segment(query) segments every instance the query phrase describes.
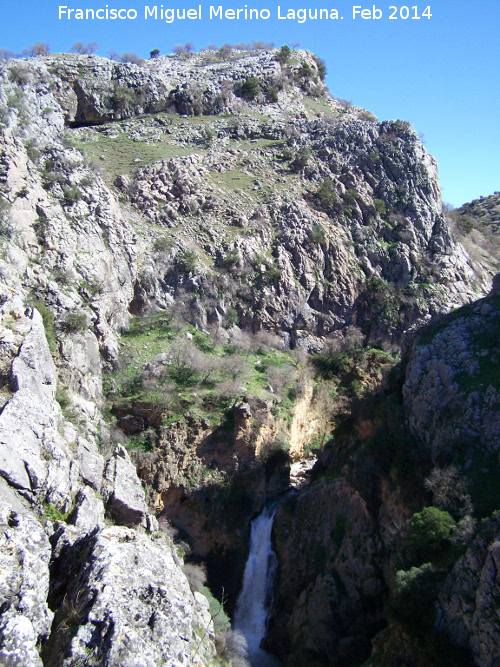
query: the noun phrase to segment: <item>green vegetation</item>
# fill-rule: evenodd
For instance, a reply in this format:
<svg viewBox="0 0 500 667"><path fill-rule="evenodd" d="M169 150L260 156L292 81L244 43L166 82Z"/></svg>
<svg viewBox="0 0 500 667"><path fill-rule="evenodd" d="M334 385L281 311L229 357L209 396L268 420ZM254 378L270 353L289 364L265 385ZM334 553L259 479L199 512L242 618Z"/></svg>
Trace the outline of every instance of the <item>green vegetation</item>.
<svg viewBox="0 0 500 667"><path fill-rule="evenodd" d="M397 621L403 623L412 632L427 633L433 629L435 622L435 615L433 611L433 604L441 585L447 572L438 569L430 563L425 563L418 567L412 567L409 571L400 570L396 574L395 590L390 603L389 612Z"/></svg>
<svg viewBox="0 0 500 667"><path fill-rule="evenodd" d="M166 138L154 143L147 143L143 141L134 141L124 131L117 136L112 138L100 133L95 141L86 141L77 145L90 163L99 164L99 170L108 184L112 185L118 175L123 174L131 175L137 170L138 166L143 166L161 160L167 160L173 157L190 154L194 152L204 152L200 149L192 147L188 148L175 143ZM101 155L106 156L104 161L99 160Z"/></svg>
<svg viewBox="0 0 500 667"><path fill-rule="evenodd" d="M40 300L34 296L30 296L27 300L27 305L37 309L41 316L44 326L45 334L50 351L52 355L56 355L58 352L58 344L54 326L54 313Z"/></svg>
<svg viewBox="0 0 500 667"><path fill-rule="evenodd" d="M291 58L292 52L289 46L283 45L277 52L275 57L278 62L282 65L288 64Z"/></svg>
<svg viewBox="0 0 500 667"><path fill-rule="evenodd" d="M291 166L292 171L299 172L303 170L309 163L312 156L312 154L310 150L307 146L303 146L295 153Z"/></svg>
<svg viewBox="0 0 500 667"><path fill-rule="evenodd" d="M135 92L130 88L117 85L110 97L109 102L110 106L118 112L122 113L133 107L137 102L137 98Z"/></svg>
<svg viewBox="0 0 500 667"><path fill-rule="evenodd" d="M195 251L191 250L187 250L178 254L175 259L175 263L178 270L183 273L195 273L197 268L198 262L198 255Z"/></svg>
<svg viewBox="0 0 500 667"><path fill-rule="evenodd" d="M258 78L254 76L248 77L242 85L241 89L241 93L244 98L251 101L260 93L261 87Z"/></svg>
<svg viewBox="0 0 500 667"><path fill-rule="evenodd" d="M316 196L321 208L327 212L332 210L338 203L338 198L334 186L333 181L329 178L325 178L322 182L316 194Z"/></svg>
<svg viewBox="0 0 500 667"><path fill-rule="evenodd" d="M82 333L88 328L87 319L86 315L82 313L68 313L65 317L65 319L60 323L60 327L64 332L69 334L74 333Z"/></svg>
<svg viewBox="0 0 500 667"><path fill-rule="evenodd" d="M56 505L46 503L43 508L43 515L46 520L53 522L57 521L66 522L71 512L71 511L65 513L60 510Z"/></svg>
<svg viewBox="0 0 500 667"><path fill-rule="evenodd" d="M424 508L421 512L416 512L410 520L411 530L409 545L425 560L443 548L451 536L452 529L455 525L455 522L449 513L432 506Z"/></svg>

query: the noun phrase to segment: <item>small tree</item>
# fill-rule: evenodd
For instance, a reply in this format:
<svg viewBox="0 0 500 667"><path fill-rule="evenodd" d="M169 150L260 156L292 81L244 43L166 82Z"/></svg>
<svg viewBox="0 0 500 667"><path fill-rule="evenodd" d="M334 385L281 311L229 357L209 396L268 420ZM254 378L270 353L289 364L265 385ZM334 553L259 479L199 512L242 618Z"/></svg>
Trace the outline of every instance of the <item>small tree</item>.
<svg viewBox="0 0 500 667"><path fill-rule="evenodd" d="M77 42L71 47L70 52L84 55L85 54L91 54L97 51L98 46L96 42L90 42L86 44L82 42Z"/></svg>
<svg viewBox="0 0 500 667"><path fill-rule="evenodd" d="M233 45L229 43L225 43L218 51L219 55L224 59L228 57L231 53L233 49Z"/></svg>
<svg viewBox="0 0 500 667"><path fill-rule="evenodd" d="M139 65L143 62L135 52L128 52L123 54L121 58L122 62L126 63L130 63L134 64Z"/></svg>
<svg viewBox="0 0 500 667"><path fill-rule="evenodd" d="M190 53L195 51L195 47L192 41L188 41L185 45L185 49L186 53Z"/></svg>
<svg viewBox="0 0 500 667"><path fill-rule="evenodd" d="M26 49L23 51L23 55L30 57L43 56L49 54L50 48L48 44L39 42L37 42Z"/></svg>
<svg viewBox="0 0 500 667"><path fill-rule="evenodd" d="M172 51L178 56L183 54L187 51L186 50L184 45L175 45L172 49Z"/></svg>
<svg viewBox="0 0 500 667"><path fill-rule="evenodd" d="M12 59L16 58L18 54L10 50L6 49L0 49L0 60L3 60Z"/></svg>
<svg viewBox="0 0 500 667"><path fill-rule="evenodd" d="M296 172L299 172L307 166L311 157L311 153L308 147L304 146L299 149L295 155L294 159L291 164L291 168Z"/></svg>
<svg viewBox="0 0 500 667"><path fill-rule="evenodd" d="M310 78L313 76L313 72L309 64L305 61L303 61L299 69L298 68L298 73L299 77L304 78Z"/></svg>
<svg viewBox="0 0 500 667"><path fill-rule="evenodd" d="M280 64L284 65L288 63L290 59L291 55L291 50L288 45L283 45L276 54L275 58Z"/></svg>
<svg viewBox="0 0 500 667"><path fill-rule="evenodd" d="M338 200L335 190L333 182L330 178L326 177L322 182L317 192L317 198L322 209L326 211L330 210L337 204Z"/></svg>
<svg viewBox="0 0 500 667"><path fill-rule="evenodd" d="M152 49L154 50L150 51L150 59L154 59L160 56L160 50L158 49Z"/></svg>
<svg viewBox="0 0 500 667"><path fill-rule="evenodd" d="M424 558L438 551L443 544L451 537L452 529L456 523L448 512L441 510L436 507L431 506L425 508L420 512L415 513L410 520L411 531L409 545L419 551Z"/></svg>
<svg viewBox="0 0 500 667"><path fill-rule="evenodd" d="M243 97L248 100L253 100L260 92L260 84L258 78L254 76L247 78L243 84L241 89Z"/></svg>
<svg viewBox="0 0 500 667"><path fill-rule="evenodd" d="M435 618L434 602L436 598L445 573L437 569L430 563L425 563L419 567L413 567L407 571L401 570L396 573L394 592L388 607L388 612L394 619L403 624L414 632L427 632L434 626Z"/></svg>
<svg viewBox="0 0 500 667"><path fill-rule="evenodd" d="M320 58L314 55L313 54L313 58L317 66L318 74L322 82L323 81L325 80L326 73L327 71L325 62Z"/></svg>

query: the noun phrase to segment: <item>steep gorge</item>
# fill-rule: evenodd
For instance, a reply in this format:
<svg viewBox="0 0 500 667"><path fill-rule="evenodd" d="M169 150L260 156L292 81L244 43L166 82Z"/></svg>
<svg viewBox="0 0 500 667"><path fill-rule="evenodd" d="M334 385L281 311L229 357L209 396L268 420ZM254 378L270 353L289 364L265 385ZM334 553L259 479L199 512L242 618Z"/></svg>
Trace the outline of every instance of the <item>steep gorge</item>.
<svg viewBox="0 0 500 667"><path fill-rule="evenodd" d="M228 664L230 657L214 649L215 636L206 597L183 575L181 558L204 565L212 590L231 614L241 585L252 518L289 487L290 461L305 459L312 448L318 458L309 484L283 503L276 516L273 538L280 565L268 646L288 664L360 664L371 656L393 665L391 651L423 665L439 659L429 628L413 630L391 608L405 594L395 572L419 566L414 580L436 577L425 604L438 600L448 643L471 651L476 664L493 664L498 626L490 591L486 597L487 623L464 607L463 597L495 588L476 567L464 592L451 576L471 560L494 559L496 495L481 497L484 480L493 489L498 475L498 284L486 299L497 262L487 251L471 256L452 234L441 201L436 164L407 121L378 121L368 112L332 98L325 89L318 58L299 49L281 63L274 51L156 58L140 66L65 54L0 63L0 258L2 390L0 473L4 541L0 550L11 579L3 592L0 656L26 665L127 664ZM429 558L432 573L411 544L411 518L432 504L451 515L457 540L447 535ZM454 463L458 477L469 483L474 511L433 501L424 479ZM12 548L34 560L38 582L33 581ZM257 79L259 88L249 95L247 81Z"/></svg>

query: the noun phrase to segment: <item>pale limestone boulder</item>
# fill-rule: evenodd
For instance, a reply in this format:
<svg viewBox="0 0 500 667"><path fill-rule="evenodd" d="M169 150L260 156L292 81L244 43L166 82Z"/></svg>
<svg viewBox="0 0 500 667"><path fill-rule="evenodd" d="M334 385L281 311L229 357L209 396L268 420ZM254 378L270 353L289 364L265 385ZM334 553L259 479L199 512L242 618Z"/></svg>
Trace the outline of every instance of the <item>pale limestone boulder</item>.
<svg viewBox="0 0 500 667"><path fill-rule="evenodd" d="M51 554L50 543L40 523L26 510L19 511L0 496L0 605L2 612L0 623L0 664L19 667L41 667L42 663L37 650L38 642L49 636L53 615L47 603L49 587L49 565Z"/></svg>
<svg viewBox="0 0 500 667"><path fill-rule="evenodd" d="M146 518L148 514L148 509L145 499L145 494L133 465L127 452L123 446L118 445L113 455L107 462L104 475L103 495L108 509L117 523L130 526L135 525L141 525L146 526Z"/></svg>

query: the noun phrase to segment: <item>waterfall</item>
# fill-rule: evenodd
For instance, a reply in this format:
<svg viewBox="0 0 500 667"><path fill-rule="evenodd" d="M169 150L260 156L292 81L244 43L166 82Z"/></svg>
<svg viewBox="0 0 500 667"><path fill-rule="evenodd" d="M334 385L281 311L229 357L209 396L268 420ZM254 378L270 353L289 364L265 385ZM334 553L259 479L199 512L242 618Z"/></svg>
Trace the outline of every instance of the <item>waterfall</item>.
<svg viewBox="0 0 500 667"><path fill-rule="evenodd" d="M271 533L273 521L277 508L275 504L265 508L259 516L251 524L250 550L244 573L242 589L236 605L234 621L234 628L236 632L243 636L246 644L247 658L250 664L255 666L279 664L276 660L259 649L260 642L265 637L271 606L274 577L278 562L271 546Z"/></svg>

